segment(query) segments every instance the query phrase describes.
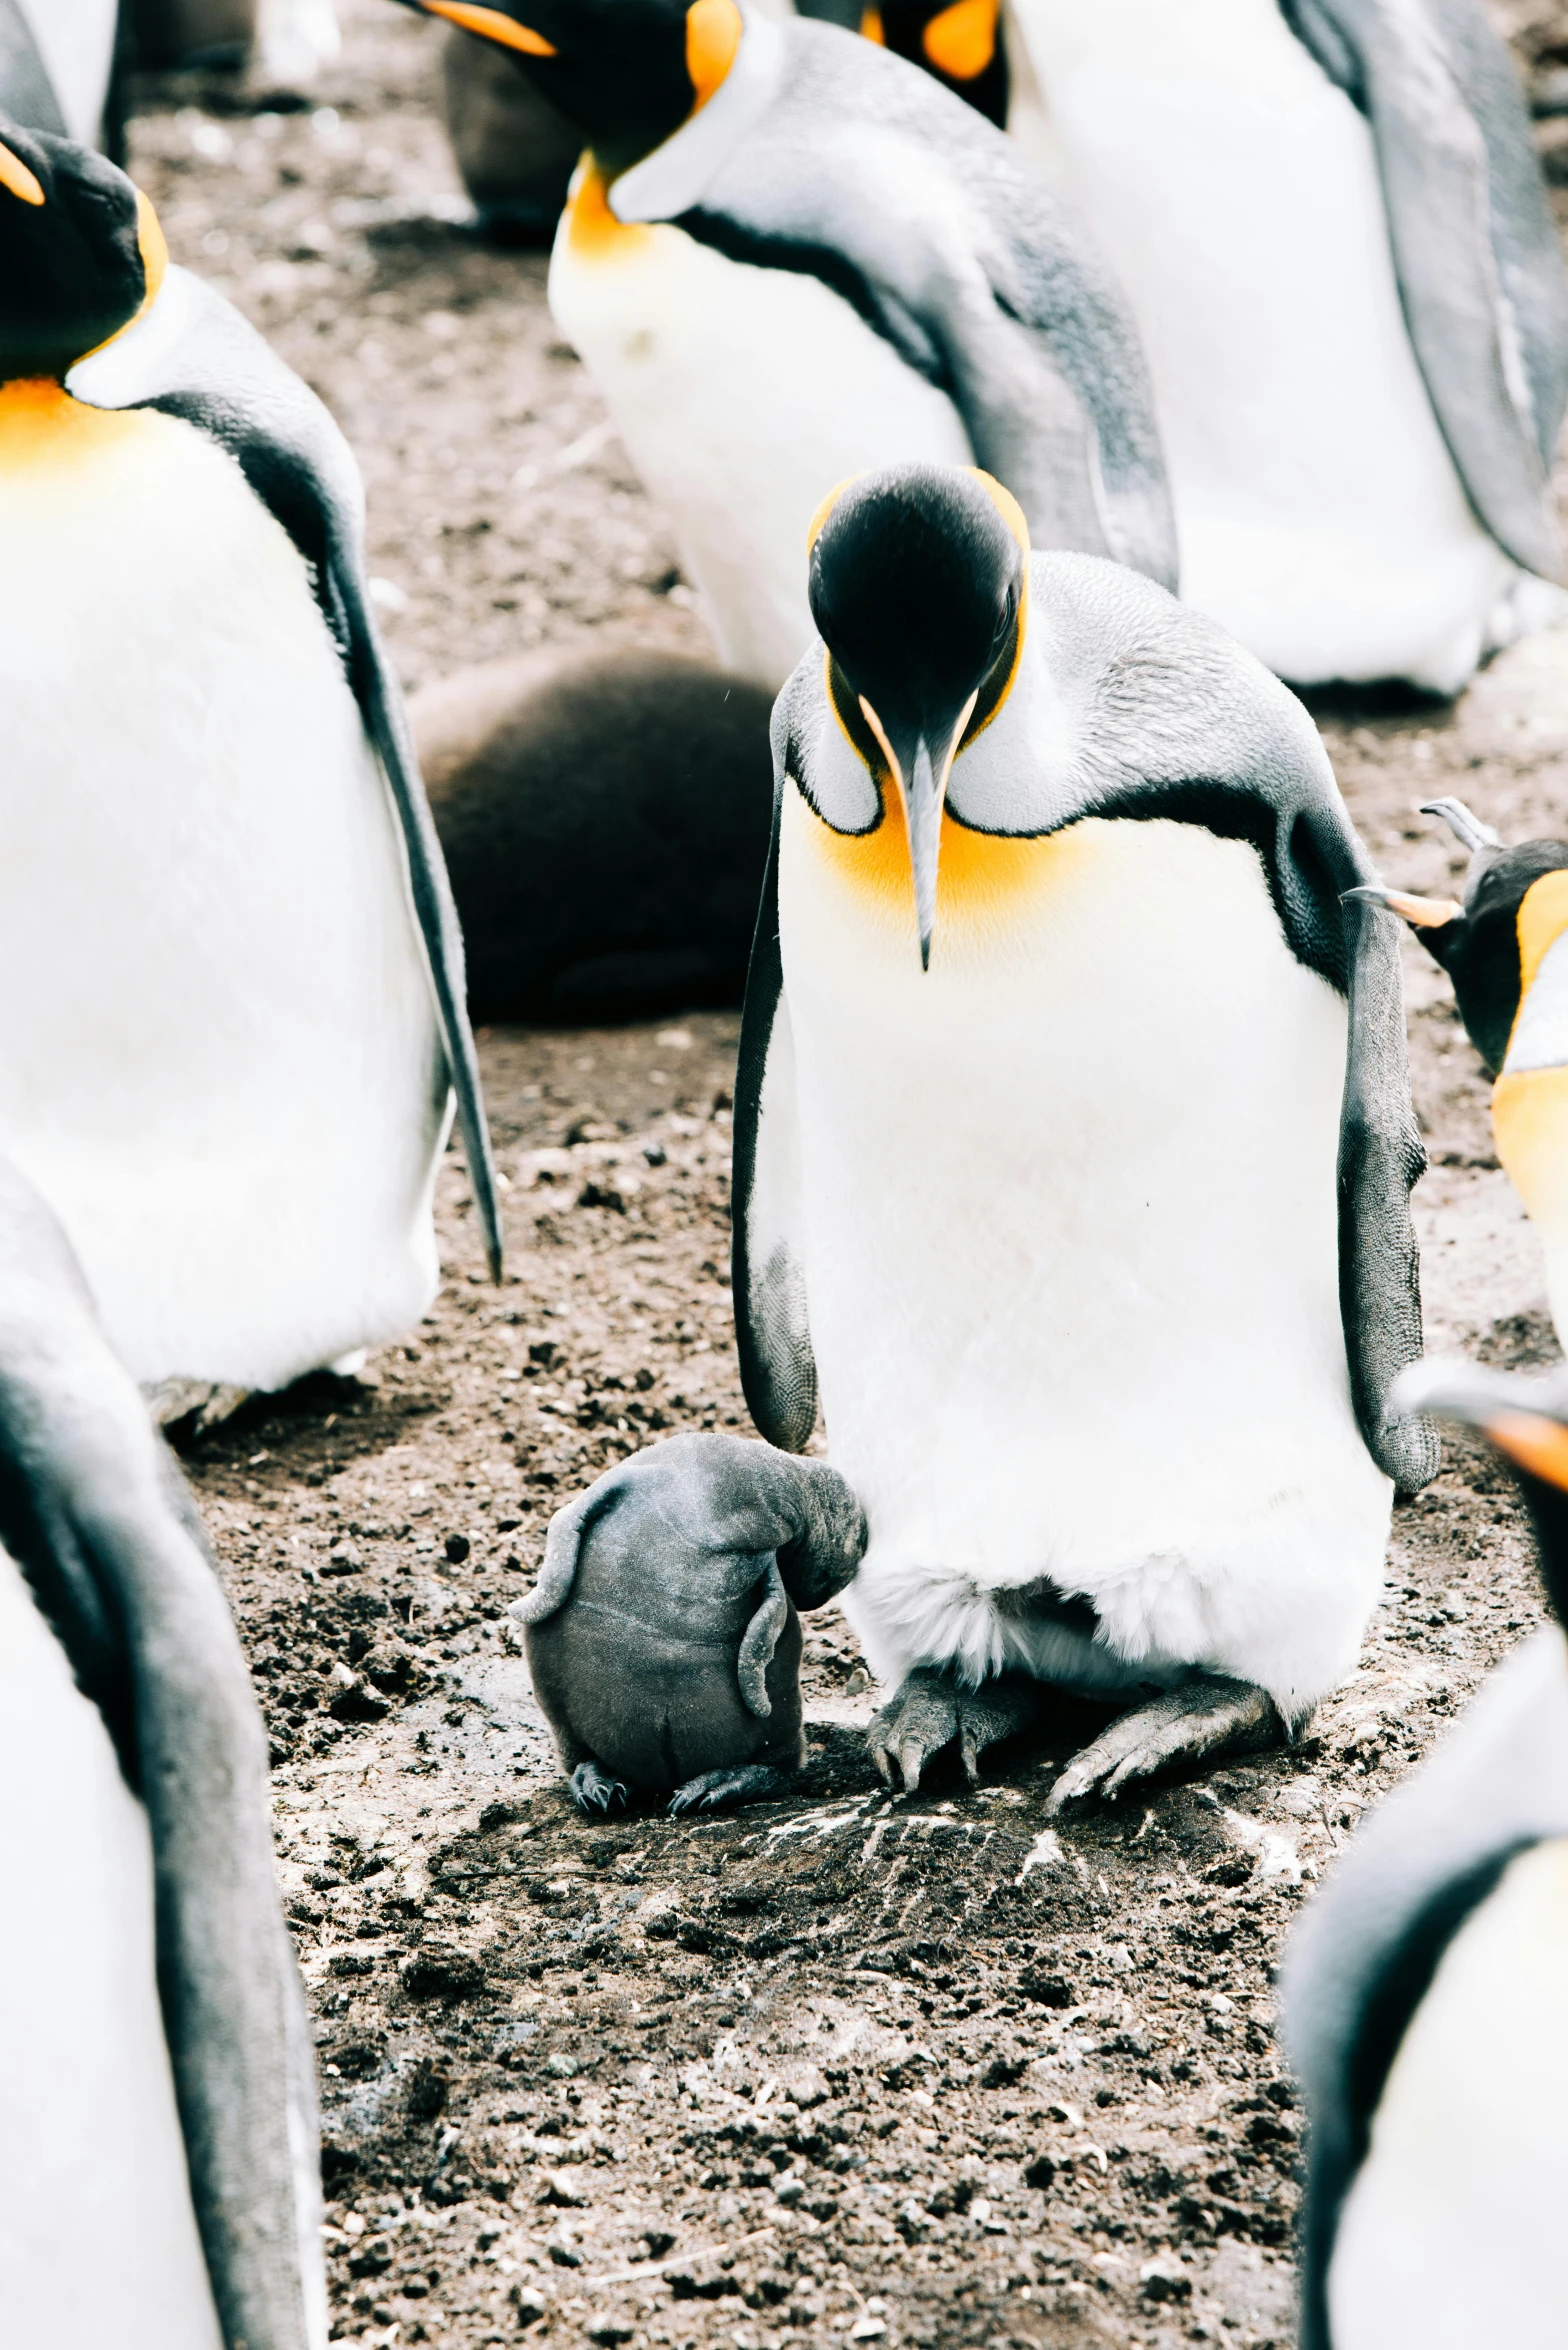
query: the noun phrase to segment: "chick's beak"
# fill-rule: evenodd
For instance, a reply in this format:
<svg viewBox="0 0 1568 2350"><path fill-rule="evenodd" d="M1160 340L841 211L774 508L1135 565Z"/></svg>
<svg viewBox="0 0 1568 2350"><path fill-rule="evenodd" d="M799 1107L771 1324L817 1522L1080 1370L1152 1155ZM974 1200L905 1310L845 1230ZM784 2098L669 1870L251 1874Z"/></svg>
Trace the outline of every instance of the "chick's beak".
<svg viewBox="0 0 1568 2350"><path fill-rule="evenodd" d="M1429 898L1389 889L1378 885L1367 885L1350 889L1342 894L1346 899L1376 904L1387 908L1416 928L1441 927L1461 917L1464 908L1458 901Z"/></svg>
<svg viewBox="0 0 1568 2350"><path fill-rule="evenodd" d="M934 742L924 729L913 729L896 743L865 696L858 697L860 709L884 754L903 801L909 840L922 968L928 970L935 922L943 804L955 754L979 696L972 692L949 731Z"/></svg>

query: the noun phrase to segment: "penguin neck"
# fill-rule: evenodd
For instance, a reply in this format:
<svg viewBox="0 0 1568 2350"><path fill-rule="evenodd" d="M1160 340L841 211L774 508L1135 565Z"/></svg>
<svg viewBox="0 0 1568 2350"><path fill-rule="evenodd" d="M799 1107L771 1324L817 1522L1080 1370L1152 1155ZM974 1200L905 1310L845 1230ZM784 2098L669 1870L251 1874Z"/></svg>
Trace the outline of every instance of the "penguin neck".
<svg viewBox="0 0 1568 2350"><path fill-rule="evenodd" d="M0 468L11 472L42 467L55 462L74 463L86 442L105 442L122 439L135 420L121 412L92 407L74 398L57 378L18 378L0 384Z"/></svg>
<svg viewBox="0 0 1568 2350"><path fill-rule="evenodd" d="M787 53L784 27L756 14L743 14L732 0L697 0L692 15L705 5L715 10L701 55L688 46L688 69L695 99L685 117L654 142L636 141L640 154L613 140L590 137L591 174L605 187L610 211L622 224L671 221L701 204L708 187L769 108L784 77Z"/></svg>

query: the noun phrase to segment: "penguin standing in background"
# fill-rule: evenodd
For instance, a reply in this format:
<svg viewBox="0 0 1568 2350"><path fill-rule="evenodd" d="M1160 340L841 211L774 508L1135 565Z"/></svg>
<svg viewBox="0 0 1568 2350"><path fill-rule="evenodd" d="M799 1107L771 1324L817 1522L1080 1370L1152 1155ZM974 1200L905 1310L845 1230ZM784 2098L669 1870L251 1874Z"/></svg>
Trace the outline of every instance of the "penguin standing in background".
<svg viewBox="0 0 1568 2350"><path fill-rule="evenodd" d="M553 316L584 358L649 489L667 513L724 665L776 690L811 640L798 549L825 487L875 463L983 463L1018 497L1038 542L1108 555L1175 585L1176 547L1143 360L1123 302L1106 273L1005 137L923 73L832 25L775 21L729 0L516 0L495 8L454 0L406 0L513 50L541 93L581 126L590 149L556 239L549 282Z"/></svg>
<svg viewBox="0 0 1568 2350"><path fill-rule="evenodd" d="M11 1167L0 1161L0 1866L7 1911L0 1952L0 2298L9 2343L76 2350L324 2350L329 2325L321 2254L319 2157L310 2030L273 1873L263 1726L197 1511L134 1386L107 1346L71 1250L45 1205Z"/></svg>
<svg viewBox="0 0 1568 2350"><path fill-rule="evenodd" d="M1396 1400L1481 1429L1511 1466L1530 1513L1554 1623L1525 1642L1490 1676L1457 1729L1362 1827L1292 1938L1282 1980L1283 2036L1305 2093L1311 2123L1302 2248L1301 2350L1469 2349L1488 2341L1516 2350L1556 2350L1563 2337L1561 2236L1563 2184L1568 2174L1568 1644L1568 1394L1560 1371L1545 1381L1432 1362L1401 1381Z"/></svg>
<svg viewBox="0 0 1568 2350"><path fill-rule="evenodd" d="M1034 554L1015 501L977 472L899 467L864 478L828 501L813 542L809 593L821 634L775 709L775 833L745 1005L735 1106L734 1293L744 1392L762 1434L799 1451L822 1410L830 1458L866 1509L870 1547L844 1603L874 1671L895 1690L871 1734L883 1775L912 1789L932 1754L957 1739L966 1762L1036 1713L1041 1682L1124 1700L1130 1709L1066 1769L1052 1800L1109 1793L1173 1762L1292 1734L1351 1667L1378 1592L1394 1488L1419 1489L1436 1466L1430 1429L1390 1409L1390 1381L1420 1350L1420 1308L1407 1193L1424 1163L1409 1098L1396 929L1378 911L1340 895L1368 873L1316 731L1291 695L1213 625L1132 572L1077 555Z"/></svg>
<svg viewBox="0 0 1568 2350"><path fill-rule="evenodd" d="M1471 854L1463 902L1428 898L1374 886L1359 891L1404 918L1451 979L1463 1024L1494 1082L1491 1109L1497 1153L1543 1242L1549 1302L1560 1340L1568 1344L1568 843L1538 839L1506 850L1495 831L1479 822L1462 802L1451 798L1423 804L1423 812L1442 816Z"/></svg>
<svg viewBox="0 0 1568 2350"><path fill-rule="evenodd" d="M79 1254L113 1342L135 1376L269 1389L402 1331L424 1311L438 1283L431 1196L455 1089L480 1227L499 1274L494 1179L463 992L461 944L394 677L370 617L362 566L362 492L349 450L321 405L228 304L165 259L155 215L125 176L79 146L0 123L0 695L6 734L0 789L0 1143L52 1204Z"/></svg>
<svg viewBox="0 0 1568 2350"><path fill-rule="evenodd" d="M114 86L120 19L120 0L0 0L0 113L29 129L53 133L118 155L123 143L123 116Z"/></svg>
<svg viewBox="0 0 1568 2350"><path fill-rule="evenodd" d="M1487 652L1561 613L1562 548L1548 487L1568 386L1568 279L1513 65L1475 0L1012 0L1014 20L1043 98L1063 180L1128 295L1148 356L1177 515L1184 599L1219 620L1268 665L1296 684L1395 677L1444 694L1458 691Z"/></svg>

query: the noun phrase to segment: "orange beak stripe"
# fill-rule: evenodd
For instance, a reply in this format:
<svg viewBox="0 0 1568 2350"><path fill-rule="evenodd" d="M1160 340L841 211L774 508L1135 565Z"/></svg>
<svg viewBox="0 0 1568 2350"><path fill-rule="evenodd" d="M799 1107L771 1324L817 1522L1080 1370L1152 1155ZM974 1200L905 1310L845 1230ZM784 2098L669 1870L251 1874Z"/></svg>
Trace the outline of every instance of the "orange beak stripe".
<svg viewBox="0 0 1568 2350"><path fill-rule="evenodd" d="M1568 1430L1552 1420L1531 1414L1507 1412L1487 1423L1487 1433L1503 1452L1520 1467L1560 1490L1568 1491Z"/></svg>
<svg viewBox="0 0 1568 2350"><path fill-rule="evenodd" d="M43 188L35 175L23 161L0 142L0 184L21 201L36 207L44 206L46 200Z"/></svg>
<svg viewBox="0 0 1568 2350"><path fill-rule="evenodd" d="M556 47L541 35L497 9L475 4L470 0L420 0L426 13L438 16L471 33L527 55L550 57L557 55Z"/></svg>

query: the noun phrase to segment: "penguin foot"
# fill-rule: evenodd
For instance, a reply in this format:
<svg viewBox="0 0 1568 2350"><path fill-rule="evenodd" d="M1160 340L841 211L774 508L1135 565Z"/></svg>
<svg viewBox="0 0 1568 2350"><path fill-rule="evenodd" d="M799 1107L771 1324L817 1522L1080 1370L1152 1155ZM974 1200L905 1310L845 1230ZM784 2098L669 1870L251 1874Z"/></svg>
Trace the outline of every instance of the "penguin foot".
<svg viewBox="0 0 1568 2350"><path fill-rule="evenodd" d="M571 1773L568 1784L573 1800L586 1817L606 1817L626 1811L628 1804L626 1785L606 1774L592 1758L577 1765Z"/></svg>
<svg viewBox="0 0 1568 2350"><path fill-rule="evenodd" d="M1258 1686L1218 1676L1201 1675L1117 1719L1067 1766L1052 1787L1047 1810L1057 1814L1071 1804L1093 1797L1113 1802L1124 1787L1180 1765L1270 1746L1287 1733L1272 1699Z"/></svg>
<svg viewBox="0 0 1568 2350"><path fill-rule="evenodd" d="M757 1765L701 1773L676 1790L667 1807L668 1815L674 1817L693 1812L714 1812L736 1808L785 1794L790 1783L786 1774L769 1766Z"/></svg>
<svg viewBox="0 0 1568 2350"><path fill-rule="evenodd" d="M172 1377L143 1389L154 1424L174 1441L176 1435L199 1436L228 1420L247 1400L252 1391L240 1385Z"/></svg>
<svg viewBox="0 0 1568 2350"><path fill-rule="evenodd" d="M920 1668L909 1674L891 1702L873 1719L868 1732L868 1749L885 1783L908 1794L916 1791L927 1764L956 1740L965 1776L971 1783L977 1778L980 1757L989 1746L1024 1730L1034 1718L1038 1704L1038 1685L1027 1675L1004 1675L970 1690L944 1669Z"/></svg>

